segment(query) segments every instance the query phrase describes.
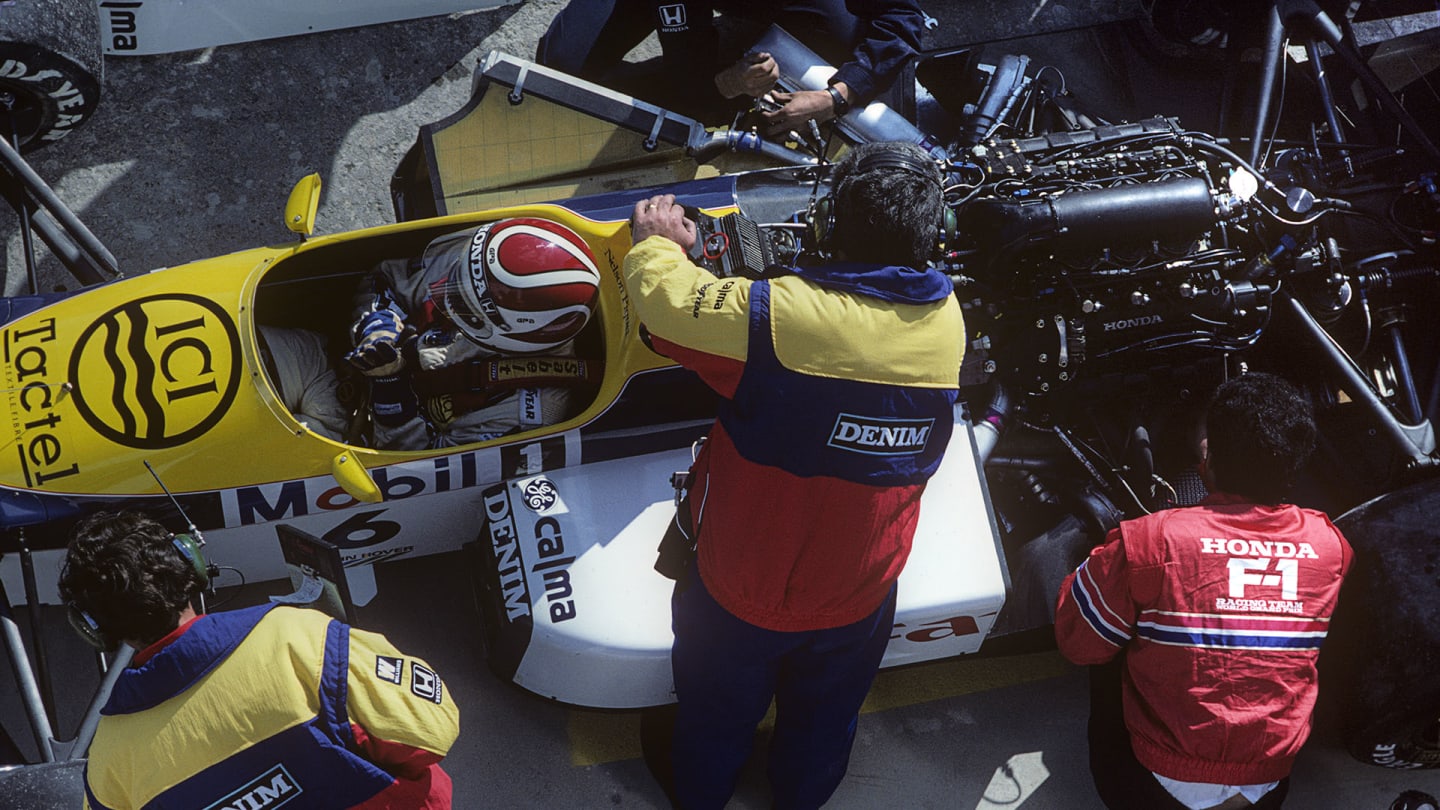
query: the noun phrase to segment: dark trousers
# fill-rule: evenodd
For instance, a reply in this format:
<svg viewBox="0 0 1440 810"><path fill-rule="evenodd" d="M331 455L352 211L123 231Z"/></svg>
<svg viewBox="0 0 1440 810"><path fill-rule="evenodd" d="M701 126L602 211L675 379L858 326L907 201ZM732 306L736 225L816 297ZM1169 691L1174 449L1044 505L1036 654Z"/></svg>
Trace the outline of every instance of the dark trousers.
<svg viewBox="0 0 1440 810"><path fill-rule="evenodd" d="M656 29L656 0L573 0L553 18L550 26L537 44L536 62L586 78L616 67L629 52ZM770 23L778 24L836 67L849 58L851 49L862 33L860 21L849 11L844 0L776 0L769 3L737 3L732 5L759 7L744 9L750 26L743 31L757 35ZM724 12L730 4L722 1L713 4Z"/></svg>
<svg viewBox="0 0 1440 810"><path fill-rule="evenodd" d="M655 30L655 17L650 0L573 0L553 18L549 27L537 44L536 61L540 63L583 78L591 78L618 65L628 52Z"/></svg>
<svg viewBox="0 0 1440 810"><path fill-rule="evenodd" d="M1135 757L1129 731L1124 724L1121 679L1125 659L1123 653L1110 663L1090 667L1090 716L1088 726L1089 756L1090 769L1098 795L1109 810L1187 810L1186 806L1176 800ZM1276 810L1281 807L1288 791L1289 777L1251 806L1255 810Z"/></svg>
<svg viewBox="0 0 1440 810"><path fill-rule="evenodd" d="M665 58L632 64L624 61L626 54L657 29L657 0L573 0L555 17L537 45L536 62L712 124L728 123L736 110L736 103L722 101L712 86L713 74L720 66L691 67L695 75L675 75L676 46L661 39L662 48L668 48ZM724 13L735 11L734 27L747 44L758 38L770 23L779 24L835 67L851 59L851 50L862 34L861 21L849 11L844 0L775 0L771 2L721 2L712 4Z"/></svg>
<svg viewBox="0 0 1440 810"><path fill-rule="evenodd" d="M676 800L684 810L722 809L733 792L738 774L750 752L756 727L774 699L777 713L767 766L776 809L819 808L831 795L846 773L860 708L882 659L894 624L895 588L877 610L858 622L838 628L791 633L766 630L740 620L715 602L693 568L672 599L675 640L672 659L678 702L672 748Z"/></svg>

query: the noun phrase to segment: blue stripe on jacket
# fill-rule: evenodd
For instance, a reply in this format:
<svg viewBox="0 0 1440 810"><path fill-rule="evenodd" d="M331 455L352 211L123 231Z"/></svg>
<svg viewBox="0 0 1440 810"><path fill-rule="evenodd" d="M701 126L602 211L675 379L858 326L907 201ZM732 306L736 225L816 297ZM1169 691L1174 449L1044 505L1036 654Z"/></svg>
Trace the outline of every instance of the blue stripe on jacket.
<svg viewBox="0 0 1440 810"><path fill-rule="evenodd" d="M1139 636L1156 643L1192 647L1211 648L1320 650L1324 635L1289 635L1235 634L1198 630L1180 630L1141 625L1137 631Z"/></svg>
<svg viewBox="0 0 1440 810"><path fill-rule="evenodd" d="M142 665L134 668L118 681L101 713L105 715L131 714L152 708L188 688L225 660L275 604L266 604L247 609L207 615L185 632L183 644L172 644Z"/></svg>
<svg viewBox="0 0 1440 810"><path fill-rule="evenodd" d="M249 795L283 799L286 810L323 810L360 805L393 784L395 778L354 751L355 742L347 711L349 654L349 627L332 619L327 625L325 649L321 663L317 715L312 719L280 731L213 764L162 793L146 805L146 810L249 807ZM140 712L178 695L225 662L242 646L247 636L276 604L266 604L252 608L207 615L143 666L121 678L105 710L109 715ZM218 785L234 786L217 800ZM104 808L91 794L92 807ZM293 665L286 660L275 665L287 668Z"/></svg>
<svg viewBox="0 0 1440 810"><path fill-rule="evenodd" d="M824 475L873 486L914 485L924 483L937 468L951 435L957 391L855 381L802 374L785 368L776 357L772 340L770 287L764 280L750 287L749 356L733 400L721 401L718 419L745 460L804 477Z"/></svg>

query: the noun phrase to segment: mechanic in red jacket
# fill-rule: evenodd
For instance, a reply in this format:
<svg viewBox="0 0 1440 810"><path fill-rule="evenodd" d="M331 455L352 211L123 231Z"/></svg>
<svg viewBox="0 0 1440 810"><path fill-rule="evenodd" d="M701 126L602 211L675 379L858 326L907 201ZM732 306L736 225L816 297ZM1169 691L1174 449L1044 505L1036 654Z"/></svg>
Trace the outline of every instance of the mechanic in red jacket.
<svg viewBox="0 0 1440 810"><path fill-rule="evenodd" d="M1309 402L1292 386L1274 375L1250 373L1220 385L1207 409L1202 468L1212 494L1197 506L1162 511L1122 523L1060 587L1055 630L1061 652L1074 663L1094 665L1089 735L1091 768L1097 790L1108 807L1142 810L1281 807L1295 757L1308 736L1318 688L1316 661L1353 551L1323 513L1281 502L1312 449L1316 431Z"/></svg>
<svg viewBox="0 0 1440 810"><path fill-rule="evenodd" d="M858 146L838 165L832 178L833 225L827 238L842 260L763 280L718 278L687 259L696 231L670 194L638 203L631 226L635 245L624 260L625 286L657 350L693 370L722 397L717 420L691 472L692 529L698 535L697 562L678 583L673 605L673 666L678 706L673 752L677 803L688 810L724 807L751 747L755 728L774 699L778 709L768 770L777 808L816 808L826 801L844 776L860 709L892 633L897 581L909 554L925 483L937 467L951 434L964 338L962 316L948 276L926 264L937 243L943 203L939 167L912 144L887 143Z"/></svg>

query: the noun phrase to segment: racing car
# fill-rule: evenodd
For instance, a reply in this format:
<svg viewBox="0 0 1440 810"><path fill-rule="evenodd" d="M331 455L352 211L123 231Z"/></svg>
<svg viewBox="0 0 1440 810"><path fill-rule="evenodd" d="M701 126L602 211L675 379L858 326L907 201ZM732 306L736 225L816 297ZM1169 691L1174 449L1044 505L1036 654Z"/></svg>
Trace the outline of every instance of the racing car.
<svg viewBox="0 0 1440 810"><path fill-rule="evenodd" d="M453 551L479 538L489 564L482 581L496 667L530 690L575 704L605 707L651 706L670 700L668 581L654 570L656 546L674 510L670 475L689 466L691 445L707 428L714 403L693 378L647 348L621 279L620 264L630 244L627 220L633 196L625 193L430 218L219 257L92 287L73 295L10 298L3 334L5 406L14 449L0 471L0 519L49 560L40 581L52 584L54 556L75 518L99 509L146 508L170 512L166 487L208 541L208 555L257 579L283 578L287 569L274 541L277 523L293 526L337 547L353 572L396 557ZM517 216L558 222L583 238L601 267L597 316L577 339L579 359L604 369L571 419L471 446L389 451L327 438L287 409L261 349L261 327L298 327L329 335L333 346L349 340L351 294L378 260L420 258L435 239ZM968 423L959 415L952 458L931 486L887 661L893 665L975 651L1004 601L1005 575ZM808 184L784 171L762 178L754 192L738 193L736 174L697 180L675 189L709 216L732 214L751 194L808 195ZM286 223L307 232L318 192L313 181L298 186ZM620 600L612 585L627 582Z"/></svg>

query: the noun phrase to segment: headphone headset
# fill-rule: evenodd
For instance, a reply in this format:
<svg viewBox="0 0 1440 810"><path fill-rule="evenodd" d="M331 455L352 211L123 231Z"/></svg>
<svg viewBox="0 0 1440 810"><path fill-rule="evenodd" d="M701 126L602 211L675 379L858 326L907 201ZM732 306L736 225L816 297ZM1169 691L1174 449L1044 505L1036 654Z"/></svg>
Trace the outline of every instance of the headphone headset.
<svg viewBox="0 0 1440 810"><path fill-rule="evenodd" d="M207 562L202 551L203 542L190 534L171 534L170 539L174 547L196 575L201 585L187 596L191 597L210 589L212 577L218 574L218 569ZM71 601L67 606L67 618L70 624L86 642L97 649L108 652L116 649L121 640L111 638L91 615Z"/></svg>
<svg viewBox="0 0 1440 810"><path fill-rule="evenodd" d="M936 225L941 240L947 244L954 241L958 230L957 215L943 200L943 187L938 168L933 161L919 157L908 150L900 151L877 151L862 157L847 178L873 171L890 169L904 172L936 184L942 195L940 220ZM823 252L832 252L836 221L835 196L839 189L837 185L827 194L816 201L811 221L811 231L812 243Z"/></svg>

